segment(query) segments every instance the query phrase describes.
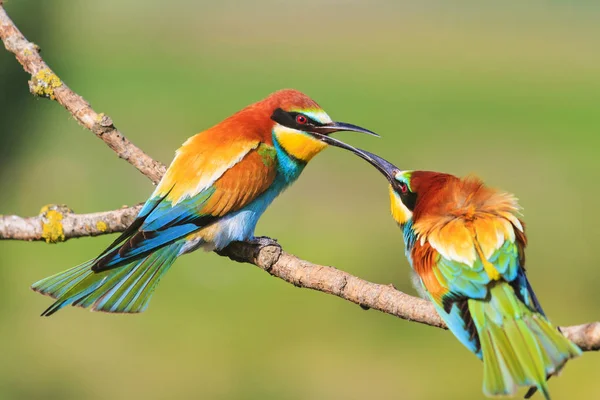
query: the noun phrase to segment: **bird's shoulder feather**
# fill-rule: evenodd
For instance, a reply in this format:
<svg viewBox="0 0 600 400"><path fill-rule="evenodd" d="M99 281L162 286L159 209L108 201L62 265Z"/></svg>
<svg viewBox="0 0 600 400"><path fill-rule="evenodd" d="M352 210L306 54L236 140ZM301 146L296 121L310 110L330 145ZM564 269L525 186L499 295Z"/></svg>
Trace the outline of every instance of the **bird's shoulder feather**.
<svg viewBox="0 0 600 400"><path fill-rule="evenodd" d="M524 236L523 224L518 217L520 208L515 197L508 193L500 192L485 186L476 178L469 177L451 182L435 193L426 193L416 207L413 218L413 229L418 240L429 242L431 246L447 259L472 265L479 255L480 250L483 254L483 258L488 259L507 241L514 242L517 234Z"/></svg>
<svg viewBox="0 0 600 400"><path fill-rule="evenodd" d="M192 197L208 188L229 169L239 162L252 150L257 148L261 142L256 138L243 140L226 137L218 137L210 135L210 131L205 131L190 138L177 150L176 155L163 178L152 195L153 198L166 196L166 200L172 203L177 203L187 198Z"/></svg>
<svg viewBox="0 0 600 400"><path fill-rule="evenodd" d="M271 146L261 143L258 147L252 150L238 163L223 173L213 184L214 192L204 205L200 211L201 214L219 217L240 209L251 202L270 187L273 183L277 174L276 159L276 150Z"/></svg>
<svg viewBox="0 0 600 400"><path fill-rule="evenodd" d="M415 240L411 253L413 267L419 275L432 297L440 300L460 296L475 298L485 297L488 283L493 280L503 279L509 281L514 280L519 269L524 267L524 249L526 242L523 224L518 218L519 206L512 195L487 188L476 179L456 181L430 202L431 209L426 212L420 212L413 222Z"/></svg>

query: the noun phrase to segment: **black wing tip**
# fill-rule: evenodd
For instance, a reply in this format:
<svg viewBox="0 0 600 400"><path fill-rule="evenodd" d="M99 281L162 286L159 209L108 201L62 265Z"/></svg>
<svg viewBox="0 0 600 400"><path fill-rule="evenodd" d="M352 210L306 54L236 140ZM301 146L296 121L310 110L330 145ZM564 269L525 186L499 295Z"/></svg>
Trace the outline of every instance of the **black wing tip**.
<svg viewBox="0 0 600 400"><path fill-rule="evenodd" d="M524 399L528 399L530 398L537 392L538 388L535 386L531 386L533 387L530 387L524 397Z"/></svg>
<svg viewBox="0 0 600 400"><path fill-rule="evenodd" d="M52 304L52 305L42 312L40 316L43 317L49 317L55 313L62 308L63 301L58 301Z"/></svg>

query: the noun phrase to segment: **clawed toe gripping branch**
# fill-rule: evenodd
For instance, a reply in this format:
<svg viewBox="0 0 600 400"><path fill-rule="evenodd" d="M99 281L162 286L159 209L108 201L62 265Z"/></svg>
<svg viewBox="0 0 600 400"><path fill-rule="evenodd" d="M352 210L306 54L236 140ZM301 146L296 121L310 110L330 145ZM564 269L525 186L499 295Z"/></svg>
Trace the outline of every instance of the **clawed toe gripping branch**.
<svg viewBox="0 0 600 400"><path fill-rule="evenodd" d="M279 278L296 286L315 290L334 295L361 306L365 309L373 309L405 319L440 328L446 327L428 301L408 295L397 290L391 285L382 285L369 282L332 267L318 265L300 259L284 251L276 242L265 237L251 242L236 242L217 253L239 262L252 264ZM101 139L121 158L128 162L156 184L162 177L166 169L164 165L154 160L122 135L108 116L94 111L86 100L72 91L49 67L40 56L38 47L26 39L7 15L0 0L0 36L7 50L12 53L31 76L29 84L31 93L58 102L81 124ZM49 243L61 242L71 238L99 235L123 231L133 221L141 206L126 207L111 211L86 214L75 214L68 207L50 205L42 208L40 215L26 218L15 216L0 216L0 240L43 240ZM560 327L563 333L585 351L600 351L600 321L576 326Z"/></svg>

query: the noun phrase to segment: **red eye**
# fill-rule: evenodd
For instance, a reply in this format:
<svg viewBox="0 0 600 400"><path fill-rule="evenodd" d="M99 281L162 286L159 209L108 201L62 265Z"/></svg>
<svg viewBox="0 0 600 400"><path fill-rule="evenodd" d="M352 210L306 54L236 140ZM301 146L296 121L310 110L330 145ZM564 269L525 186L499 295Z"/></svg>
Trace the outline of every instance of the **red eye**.
<svg viewBox="0 0 600 400"><path fill-rule="evenodd" d="M402 194L407 194L408 192L408 187L406 183L400 183L400 185L399 186Z"/></svg>
<svg viewBox="0 0 600 400"><path fill-rule="evenodd" d="M307 119L305 115L300 114L296 116L296 122L301 125L303 125L307 123Z"/></svg>

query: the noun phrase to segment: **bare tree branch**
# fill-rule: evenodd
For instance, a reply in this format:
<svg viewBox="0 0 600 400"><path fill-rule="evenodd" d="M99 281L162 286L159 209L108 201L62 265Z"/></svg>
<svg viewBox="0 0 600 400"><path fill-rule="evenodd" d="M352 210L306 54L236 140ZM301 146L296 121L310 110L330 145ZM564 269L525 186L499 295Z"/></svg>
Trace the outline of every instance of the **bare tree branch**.
<svg viewBox="0 0 600 400"><path fill-rule="evenodd" d="M408 295L397 290L391 285L382 285L369 282L332 267L318 265L300 259L283 251L276 242L260 243L235 242L219 253L236 261L253 264L275 276L298 287L307 288L334 295L367 309L371 308L407 320L445 329L445 325L428 301ZM125 159L156 184L165 172L165 167L151 158L125 138L114 126L109 118L92 110L88 103L72 91L52 72L41 58L37 46L27 41L5 13L0 0L0 36L6 47L32 76L29 87L34 94L56 100L72 114L76 120L106 142L120 157ZM50 205L42 208L39 216L27 218L12 216L0 216L0 239L27 240L44 240L50 243L60 242L72 238L105 234L122 231L133 221L141 206L128 207L112 211L77 215L66 206ZM560 328L564 334L585 351L600 351L600 322L586 324Z"/></svg>
<svg viewBox="0 0 600 400"><path fill-rule="evenodd" d="M0 1L0 36L7 50L14 54L23 67L31 76L29 83L30 91L35 95L55 100L70 112L73 117L82 125L101 139L121 158L127 161L145 175L156 185L166 170L164 165L154 160L131 142L115 127L111 118L101 113L96 113L85 99L73 92L49 67L40 56L38 46L28 41L15 25L6 13Z"/></svg>
<svg viewBox="0 0 600 400"><path fill-rule="evenodd" d="M25 218L17 216L10 216L0 215L0 240L8 239L30 241L43 240L49 243L61 242L71 238L99 235L124 231L133 221L142 206L126 207L112 211L86 214L75 214L67 207L63 205L47 205L42 208L39 216Z"/></svg>
<svg viewBox="0 0 600 400"><path fill-rule="evenodd" d="M374 309L407 320L445 329L445 325L429 301L411 296L397 290L391 285L383 285L369 282L332 267L314 264L296 257L282 250L277 243L258 244L242 242L235 242L219 253L236 261L252 264L281 279L298 287L308 288L336 296L359 305L366 309ZM39 216L27 218L15 216L0 216L0 239L29 240L44 240L48 242L55 242L77 237L92 236L122 231L132 222L140 208L139 206L124 208L112 211L78 215L64 206L45 206ZM600 322L575 326L561 327L562 332L584 350L600 350Z"/></svg>

